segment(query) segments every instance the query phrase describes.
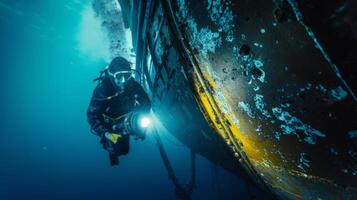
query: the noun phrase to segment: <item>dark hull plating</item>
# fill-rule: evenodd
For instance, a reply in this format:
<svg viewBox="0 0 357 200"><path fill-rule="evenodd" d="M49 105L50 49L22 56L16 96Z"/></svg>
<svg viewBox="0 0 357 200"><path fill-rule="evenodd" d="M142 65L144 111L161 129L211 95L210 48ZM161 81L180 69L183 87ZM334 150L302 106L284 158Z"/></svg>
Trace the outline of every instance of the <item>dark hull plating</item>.
<svg viewBox="0 0 357 200"><path fill-rule="evenodd" d="M251 1L227 1L223 0L195 1L174 0L168 1L119 1L122 7L130 8L131 12L124 15L132 31L137 57L136 63L141 72L142 83L150 93L155 111L163 123L180 141L200 154L240 176L252 180L267 190L271 191L281 198L294 199L355 199L357 183L357 154L356 150L357 118L356 44L357 40L356 16L357 8L352 1L333 1L325 2L323 7L319 7L319 1L267 1L263 0Z"/></svg>

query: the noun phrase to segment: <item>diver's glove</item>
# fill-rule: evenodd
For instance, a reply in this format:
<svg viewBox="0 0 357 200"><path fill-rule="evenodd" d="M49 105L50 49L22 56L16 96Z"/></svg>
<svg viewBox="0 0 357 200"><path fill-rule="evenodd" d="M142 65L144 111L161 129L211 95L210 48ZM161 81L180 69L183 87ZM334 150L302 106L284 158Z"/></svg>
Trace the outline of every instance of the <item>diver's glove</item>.
<svg viewBox="0 0 357 200"><path fill-rule="evenodd" d="M121 140L122 138L123 140L123 135L118 133L112 133L106 132L104 135L105 138L110 141L114 144L115 144Z"/></svg>
<svg viewBox="0 0 357 200"><path fill-rule="evenodd" d="M101 142L103 146L103 148L107 150L110 153L115 153L115 145L120 141L123 139L123 135L118 133L114 133L106 132L101 135Z"/></svg>

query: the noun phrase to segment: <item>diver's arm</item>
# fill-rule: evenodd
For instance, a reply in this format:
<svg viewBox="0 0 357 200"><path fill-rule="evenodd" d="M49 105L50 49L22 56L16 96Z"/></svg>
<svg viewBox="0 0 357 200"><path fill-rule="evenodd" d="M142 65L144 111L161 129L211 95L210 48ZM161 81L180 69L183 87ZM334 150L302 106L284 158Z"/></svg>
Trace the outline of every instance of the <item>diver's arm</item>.
<svg viewBox="0 0 357 200"><path fill-rule="evenodd" d="M98 84L93 93L92 100L91 98L90 104L87 110L87 118L89 125L90 123L92 133L97 134L95 135L102 136L105 132L109 131L105 128L103 116L102 115L104 112L105 107L107 102L104 97L105 97L104 91L105 92L103 84L99 83L101 84Z"/></svg>
<svg viewBox="0 0 357 200"><path fill-rule="evenodd" d="M135 87L135 92L138 96L137 100L139 101L140 105L140 110L144 111L145 112L150 112L151 106L151 102L147 94L139 83L136 82Z"/></svg>

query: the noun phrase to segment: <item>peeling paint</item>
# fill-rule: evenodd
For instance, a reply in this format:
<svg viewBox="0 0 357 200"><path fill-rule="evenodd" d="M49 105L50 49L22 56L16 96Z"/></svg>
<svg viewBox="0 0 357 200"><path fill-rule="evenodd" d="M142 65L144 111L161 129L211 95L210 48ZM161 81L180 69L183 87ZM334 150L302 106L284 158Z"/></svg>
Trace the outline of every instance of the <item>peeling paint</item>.
<svg viewBox="0 0 357 200"><path fill-rule="evenodd" d="M248 104L244 102L239 102L238 105L238 107L242 109L246 114L248 114L249 117L254 118L254 116L252 112L252 110L249 104Z"/></svg>
<svg viewBox="0 0 357 200"><path fill-rule="evenodd" d="M309 158L306 153L300 153L300 157L298 163L300 163L296 166L299 168L303 171L306 172L306 168L310 168L310 164L311 162Z"/></svg>
<svg viewBox="0 0 357 200"><path fill-rule="evenodd" d="M329 92L329 95L334 98L334 100L338 101L342 101L342 100L346 99L346 98L348 94L341 86L338 86L338 87L334 89Z"/></svg>
<svg viewBox="0 0 357 200"><path fill-rule="evenodd" d="M355 170L351 172L353 176L357 176L357 170Z"/></svg>
<svg viewBox="0 0 357 200"><path fill-rule="evenodd" d="M226 39L226 41L231 42L234 40L233 34L234 22L234 18L233 13L228 5L232 4L231 3L231 1L219 0L208 0L207 2L208 4L206 9L209 14L210 18L215 25L217 26L218 30L218 32L223 32L227 34Z"/></svg>
<svg viewBox="0 0 357 200"><path fill-rule="evenodd" d="M260 48L263 48L263 45L256 42L253 44L253 45Z"/></svg>
<svg viewBox="0 0 357 200"><path fill-rule="evenodd" d="M281 133L279 132L274 132L274 136L276 140L277 139L279 142L281 138Z"/></svg>
<svg viewBox="0 0 357 200"><path fill-rule="evenodd" d="M299 138L301 134L302 133L303 133L304 141L308 143L309 144L315 144L316 142L316 136L321 137L326 137L326 135L308 125L304 123L300 120L298 118L294 117L287 112L277 107L273 107L272 110L275 117L284 123L280 125L280 127L286 135L287 134L294 134Z"/></svg>
<svg viewBox="0 0 357 200"><path fill-rule="evenodd" d="M187 24L188 30L192 39L191 41L191 45L195 48L200 50L201 55L205 58L207 58L209 52L210 53L214 53L216 49L217 48L221 46L222 42L221 38L219 33L212 30L207 27L199 28L197 23L193 18L193 17L189 15L187 7L185 0L179 0L178 3L180 9L179 10L176 14L180 23Z"/></svg>
<svg viewBox="0 0 357 200"><path fill-rule="evenodd" d="M326 96L329 96L329 98L336 102L341 101L347 98L348 94L342 87L343 86L338 86L337 88L329 90L324 85L320 84L315 85L310 83L309 83L304 87L299 88L299 92L296 93L297 97L298 96L308 91L316 91ZM291 98L291 95L290 96Z"/></svg>
<svg viewBox="0 0 357 200"><path fill-rule="evenodd" d="M216 48L221 46L221 40L219 35L217 32L213 32L206 27L201 29L198 32L197 29L197 24L193 23L191 24L193 25L189 26L191 31L193 32L193 39L192 43L195 48L200 49L200 51L204 57L206 57L208 53L214 53L216 49Z"/></svg>
<svg viewBox="0 0 357 200"><path fill-rule="evenodd" d="M350 138L353 139L357 139L357 130L352 130L348 132Z"/></svg>
<svg viewBox="0 0 357 200"><path fill-rule="evenodd" d="M263 95L256 94L254 98L255 103L256 107L265 117L270 118L271 118L271 116L269 112L268 111L267 109L266 111L266 105L263 99Z"/></svg>
<svg viewBox="0 0 357 200"><path fill-rule="evenodd" d="M348 152L349 156L354 160L357 161L357 152L352 149L351 148Z"/></svg>
<svg viewBox="0 0 357 200"><path fill-rule="evenodd" d="M265 81L265 72L262 68L264 64L263 63L261 60L254 59L256 60L253 60L255 66L260 70L260 74L257 78L260 82L264 83Z"/></svg>
<svg viewBox="0 0 357 200"><path fill-rule="evenodd" d="M336 155L334 156L338 155L338 153L334 148L330 148L330 152L334 155Z"/></svg>

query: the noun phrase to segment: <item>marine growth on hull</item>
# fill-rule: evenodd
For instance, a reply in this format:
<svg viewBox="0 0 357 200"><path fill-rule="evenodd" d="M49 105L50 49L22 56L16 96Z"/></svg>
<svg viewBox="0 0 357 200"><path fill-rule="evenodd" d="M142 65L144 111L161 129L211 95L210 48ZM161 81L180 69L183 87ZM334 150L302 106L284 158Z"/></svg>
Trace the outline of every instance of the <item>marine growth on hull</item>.
<svg viewBox="0 0 357 200"><path fill-rule="evenodd" d="M153 106L163 124L183 143L209 159L240 176L245 176L281 199L357 199L357 193L357 49L356 2L351 0L340 1L334 0L326 2L301 0L258 0L254 1L242 0L205 0L201 1L175 0L123 1L119 0L120 6L130 11L123 13L124 25L131 30L137 70L141 72L140 78L151 98ZM197 124L187 123L193 119L197 119ZM176 125L170 124L170 120L176 120Z"/></svg>

